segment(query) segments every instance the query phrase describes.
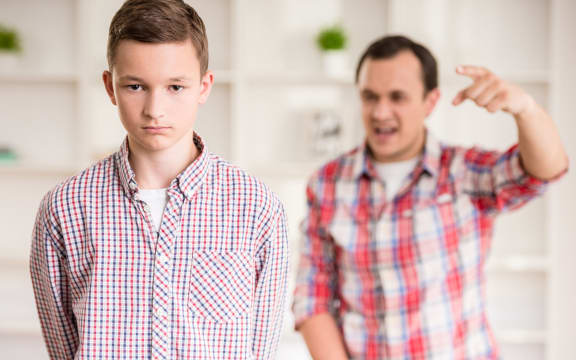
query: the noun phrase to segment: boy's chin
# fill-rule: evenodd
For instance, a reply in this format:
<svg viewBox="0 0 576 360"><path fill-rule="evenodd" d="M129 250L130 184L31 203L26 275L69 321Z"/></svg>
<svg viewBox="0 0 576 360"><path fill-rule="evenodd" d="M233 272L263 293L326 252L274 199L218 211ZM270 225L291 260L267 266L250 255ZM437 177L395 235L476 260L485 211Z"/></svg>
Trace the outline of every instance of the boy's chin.
<svg viewBox="0 0 576 360"><path fill-rule="evenodd" d="M138 149L147 152L156 152L163 151L169 149L175 145L176 140L163 136L129 136L129 140L133 140L136 144L135 144Z"/></svg>

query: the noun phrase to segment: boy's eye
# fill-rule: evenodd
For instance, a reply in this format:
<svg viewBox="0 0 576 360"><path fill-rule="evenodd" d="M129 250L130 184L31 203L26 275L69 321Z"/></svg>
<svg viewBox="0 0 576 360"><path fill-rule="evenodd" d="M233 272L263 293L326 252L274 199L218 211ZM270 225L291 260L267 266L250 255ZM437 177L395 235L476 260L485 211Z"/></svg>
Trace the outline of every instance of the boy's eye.
<svg viewBox="0 0 576 360"><path fill-rule="evenodd" d="M130 84L132 85L127 85L127 87L129 90L136 91L141 90L141 85L137 84Z"/></svg>
<svg viewBox="0 0 576 360"><path fill-rule="evenodd" d="M181 91L183 88L183 86L179 85L171 85L170 87L172 91L177 92Z"/></svg>

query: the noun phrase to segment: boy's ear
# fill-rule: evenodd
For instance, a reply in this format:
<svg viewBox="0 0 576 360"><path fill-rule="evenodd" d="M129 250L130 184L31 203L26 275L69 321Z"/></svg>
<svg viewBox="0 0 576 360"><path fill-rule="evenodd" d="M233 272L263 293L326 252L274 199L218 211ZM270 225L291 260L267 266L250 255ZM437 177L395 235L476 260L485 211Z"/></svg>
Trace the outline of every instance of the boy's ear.
<svg viewBox="0 0 576 360"><path fill-rule="evenodd" d="M199 104L204 104L207 100L211 91L214 81L214 77L213 73L209 70L207 70L205 74L202 77L200 87L200 95L198 100Z"/></svg>
<svg viewBox="0 0 576 360"><path fill-rule="evenodd" d="M112 74L109 70L105 70L102 75L102 77L106 91L111 101L114 105L118 105L117 104L115 97L114 89L113 84Z"/></svg>

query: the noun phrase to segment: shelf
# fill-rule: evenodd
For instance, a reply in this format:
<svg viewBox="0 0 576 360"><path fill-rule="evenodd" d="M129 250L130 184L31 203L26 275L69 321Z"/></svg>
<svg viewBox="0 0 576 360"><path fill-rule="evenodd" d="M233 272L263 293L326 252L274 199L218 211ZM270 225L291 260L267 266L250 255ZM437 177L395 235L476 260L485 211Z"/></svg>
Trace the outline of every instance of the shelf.
<svg viewBox="0 0 576 360"><path fill-rule="evenodd" d="M548 84L551 80L551 72L544 69L539 70L521 71L516 70L500 71L494 70L496 75L500 76L503 80L522 85L531 84ZM464 82L469 78L455 73L454 69L442 69L443 76L441 76L440 85L445 85L452 86L461 85L464 80Z"/></svg>
<svg viewBox="0 0 576 360"><path fill-rule="evenodd" d="M39 336L42 334L40 324L39 322L35 322L7 321L9 322L3 321L0 325L0 336L3 335L31 336Z"/></svg>
<svg viewBox="0 0 576 360"><path fill-rule="evenodd" d="M212 70L212 71L214 75L214 81L215 85L222 84L233 84L237 82L236 75L237 74L233 71L229 70Z"/></svg>
<svg viewBox="0 0 576 360"><path fill-rule="evenodd" d="M355 85L354 75L351 71L346 75L335 77L329 77L324 75L320 72L313 73L297 72L279 72L275 73L267 73L241 74L242 79L248 83L254 84L275 85L288 85L292 86L301 85L321 85L344 86L351 86ZM504 80L520 84L548 84L550 81L550 72L547 70L534 70L532 71L504 71L497 74ZM447 75L442 76L440 80L440 85L450 85L448 86L460 85L466 78L453 72L453 70L448 71L443 68L442 73ZM221 72L225 75L229 72Z"/></svg>
<svg viewBox="0 0 576 360"><path fill-rule="evenodd" d="M543 256L510 256L503 258L493 258L488 260L486 270L492 272L519 272L546 273L549 268L549 263L547 258Z"/></svg>
<svg viewBox="0 0 576 360"><path fill-rule="evenodd" d="M54 167L43 165L31 165L9 164L4 164L0 163L0 175L28 176L30 175L51 176L61 176L66 177L71 176L78 172L78 169L73 167L59 167L61 166Z"/></svg>
<svg viewBox="0 0 576 360"><path fill-rule="evenodd" d="M28 257L23 258L19 256L17 257L12 257L2 256L4 257L0 257L0 269L20 269L18 270L26 269L27 272L28 270L29 265L29 261Z"/></svg>
<svg viewBox="0 0 576 360"><path fill-rule="evenodd" d="M505 330L503 331L495 331L495 335L498 342L505 344L513 344L517 345L528 344L546 344L547 340L547 336L546 331L526 330Z"/></svg>
<svg viewBox="0 0 576 360"><path fill-rule="evenodd" d="M311 176L313 172L320 168L320 166L327 161L320 160L315 162L280 162L275 164L274 168L264 166L264 165L247 166L241 167L250 174L258 177L277 178L287 178L292 179L296 178L307 179Z"/></svg>
<svg viewBox="0 0 576 360"><path fill-rule="evenodd" d="M73 74L0 74L0 85L5 84L33 84L31 85L40 84L76 84L78 78Z"/></svg>
<svg viewBox="0 0 576 360"><path fill-rule="evenodd" d="M296 72L278 72L276 73L265 73L249 74L243 75L244 80L249 83L255 84L276 85L326 85L349 86L354 85L354 76L352 72L346 75L335 77L328 77L319 72L312 73Z"/></svg>

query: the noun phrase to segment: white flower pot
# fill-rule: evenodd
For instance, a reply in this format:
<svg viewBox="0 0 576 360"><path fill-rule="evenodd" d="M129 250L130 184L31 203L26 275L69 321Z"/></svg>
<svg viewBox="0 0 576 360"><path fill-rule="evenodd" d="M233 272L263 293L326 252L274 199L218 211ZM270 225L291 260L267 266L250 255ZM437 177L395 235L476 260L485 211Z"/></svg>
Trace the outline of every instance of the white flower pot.
<svg viewBox="0 0 576 360"><path fill-rule="evenodd" d="M348 69L349 65L348 56L347 52L342 50L332 50L328 51L323 51L323 67L325 75L329 77L336 78L344 77L348 75Z"/></svg>
<svg viewBox="0 0 576 360"><path fill-rule="evenodd" d="M20 65L21 58L20 58L19 54L14 52L0 51L0 74L14 74L18 69Z"/></svg>

